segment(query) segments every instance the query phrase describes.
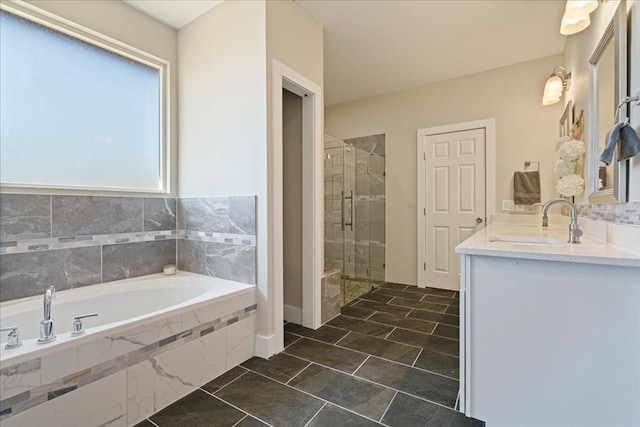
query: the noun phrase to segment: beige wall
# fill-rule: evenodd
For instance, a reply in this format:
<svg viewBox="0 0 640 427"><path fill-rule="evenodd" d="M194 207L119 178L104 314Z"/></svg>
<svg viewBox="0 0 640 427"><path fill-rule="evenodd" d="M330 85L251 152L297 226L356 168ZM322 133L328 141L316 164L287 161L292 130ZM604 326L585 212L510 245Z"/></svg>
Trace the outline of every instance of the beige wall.
<svg viewBox="0 0 640 427"><path fill-rule="evenodd" d="M179 30L180 69L179 86L180 148L180 173L179 192L181 197L248 194L267 195L264 180L266 173L266 102L265 67L266 49L264 37L265 25L265 11L262 2L224 2Z"/></svg>
<svg viewBox="0 0 640 427"><path fill-rule="evenodd" d="M524 160L540 161L543 200L556 196L553 177L553 166L557 158L554 148L558 137L558 121L563 109L562 103L544 107L541 102L544 83L554 67L562 64L562 55L556 55L468 76L381 96L325 108L325 132L342 139L381 133L386 134L387 206L394 206L386 211L387 247L386 281L417 285L416 144L416 129L493 118L496 122L496 206L488 207L489 211L501 212L501 200L513 198L513 171L522 170Z"/></svg>
<svg viewBox="0 0 640 427"><path fill-rule="evenodd" d="M591 25L585 30L579 33L568 37L563 54L565 67L572 73L572 81L568 93L568 98L573 100L577 111L584 109L585 127L584 141L589 142L589 60L601 38L603 33L614 15L618 2L608 2L601 5L591 16ZM635 95L640 92L640 3L628 0L627 5L631 15L629 30L631 34L629 46L630 57L629 84L628 94ZM631 183L631 201L640 201L640 158L635 157L633 166L634 174ZM640 130L640 107L636 107L631 110L631 123L636 130ZM577 201L577 203L588 203L588 193ZM612 122L614 113L612 110L611 115ZM592 178L587 176L587 180Z"/></svg>
<svg viewBox="0 0 640 427"><path fill-rule="evenodd" d="M284 291L283 299L285 305L302 309L302 256L303 252L302 239L302 101L301 97L283 89L283 219Z"/></svg>
<svg viewBox="0 0 640 427"><path fill-rule="evenodd" d="M271 69L271 59L275 59L322 87L323 81L323 31L321 26L316 22L292 0L284 0L280 1L266 1L267 33L267 48L269 77Z"/></svg>
<svg viewBox="0 0 640 427"><path fill-rule="evenodd" d="M171 116L169 136L172 149L170 155L171 159L170 182L171 195L177 196L177 163L178 121L177 117L178 97L177 83L178 79L177 60L178 56L177 31L153 19L120 1L74 1L41 0L28 2L33 5L126 44L166 60L170 63L170 77L171 81L170 104ZM67 193L97 195L100 191L72 191L57 190L48 192L56 194ZM41 192L42 190L20 188L19 193ZM111 195L133 195L133 193L107 192Z"/></svg>

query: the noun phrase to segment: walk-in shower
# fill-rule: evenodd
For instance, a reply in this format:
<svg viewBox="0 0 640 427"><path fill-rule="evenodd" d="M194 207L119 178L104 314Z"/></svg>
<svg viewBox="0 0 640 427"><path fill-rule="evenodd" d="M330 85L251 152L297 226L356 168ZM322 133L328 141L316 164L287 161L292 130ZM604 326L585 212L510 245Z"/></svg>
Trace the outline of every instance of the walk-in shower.
<svg viewBox="0 0 640 427"><path fill-rule="evenodd" d="M385 280L385 135L378 135L342 140L325 134L324 157L324 218L325 240L324 263L325 271L339 276L341 285L340 300L342 306Z"/></svg>

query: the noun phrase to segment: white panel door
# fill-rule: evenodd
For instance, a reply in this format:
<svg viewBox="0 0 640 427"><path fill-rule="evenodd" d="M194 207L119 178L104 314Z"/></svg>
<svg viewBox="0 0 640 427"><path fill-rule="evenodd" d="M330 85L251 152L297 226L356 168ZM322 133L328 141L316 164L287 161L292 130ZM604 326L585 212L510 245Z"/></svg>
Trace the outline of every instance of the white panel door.
<svg viewBox="0 0 640 427"><path fill-rule="evenodd" d="M485 199L485 128L424 136L425 188L425 252L426 286L449 289L459 289L459 266L458 257L454 251L454 247L484 226L486 220Z"/></svg>

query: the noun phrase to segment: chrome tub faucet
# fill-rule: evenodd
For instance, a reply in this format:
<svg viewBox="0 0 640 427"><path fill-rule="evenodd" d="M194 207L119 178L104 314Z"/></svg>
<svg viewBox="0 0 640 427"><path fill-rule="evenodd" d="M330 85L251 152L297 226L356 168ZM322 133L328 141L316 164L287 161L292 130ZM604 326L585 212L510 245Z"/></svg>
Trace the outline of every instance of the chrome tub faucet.
<svg viewBox="0 0 640 427"><path fill-rule="evenodd" d="M40 337L37 342L40 344L48 343L53 341L57 338L54 334L54 319L51 318L52 302L55 296L55 289L53 285L49 285L46 290L44 294L43 304L44 318L40 323Z"/></svg>
<svg viewBox="0 0 640 427"><path fill-rule="evenodd" d="M578 213L577 208L575 204L565 199L556 198L558 199L552 199L545 203L542 209L543 219L542 227L548 226L548 219L547 212L551 206L557 203L564 203L568 205L571 209L571 220L569 228L569 238L568 243L573 244L580 244L580 237L584 233L579 229L578 220Z"/></svg>

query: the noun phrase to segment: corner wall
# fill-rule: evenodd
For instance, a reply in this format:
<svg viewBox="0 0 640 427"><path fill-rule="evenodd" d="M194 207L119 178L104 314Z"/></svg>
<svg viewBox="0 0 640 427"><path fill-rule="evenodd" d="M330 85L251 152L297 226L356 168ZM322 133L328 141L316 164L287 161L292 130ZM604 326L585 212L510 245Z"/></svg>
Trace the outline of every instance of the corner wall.
<svg viewBox="0 0 640 427"><path fill-rule="evenodd" d="M256 195L256 265L255 276L258 289L257 333L268 336L273 329L269 308L270 294L268 283L267 198L267 153L266 24L265 2L227 1L220 4L184 27L178 32L179 66L179 113L180 133L179 162L180 171L179 192L181 198L204 198L214 196Z"/></svg>
<svg viewBox="0 0 640 427"><path fill-rule="evenodd" d="M558 122L563 110L562 103L545 107L540 103L546 79L554 67L562 64L562 55L556 55L446 81L358 101L325 107L325 132L341 139L374 134L386 134L387 205L395 207L386 211L387 241L386 281L417 285L417 235L416 200L417 186L416 133L418 129L491 118L496 119L496 206L488 207L489 213L501 211L501 199L513 199L513 171L522 170L524 160L539 161L541 166L542 200L556 196L553 178L553 166L557 158L554 150L558 135Z"/></svg>

